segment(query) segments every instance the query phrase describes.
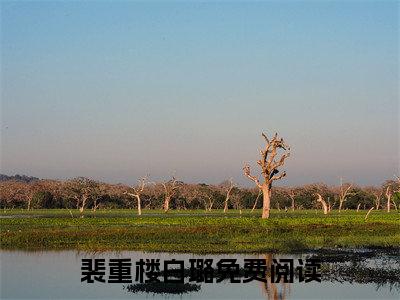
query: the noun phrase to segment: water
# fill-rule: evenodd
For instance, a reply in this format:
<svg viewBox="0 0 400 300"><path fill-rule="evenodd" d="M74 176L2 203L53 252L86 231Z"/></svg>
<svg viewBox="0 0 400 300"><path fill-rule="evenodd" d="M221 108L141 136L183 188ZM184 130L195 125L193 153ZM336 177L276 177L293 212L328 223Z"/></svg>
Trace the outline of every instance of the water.
<svg viewBox="0 0 400 300"><path fill-rule="evenodd" d="M261 282L253 281L246 283L232 283L225 281L218 283L199 283L193 282L189 285L183 286L181 294L167 293L161 293L151 285L147 284L132 286L126 283L81 283L81 258L105 258L107 266L109 258L131 258L133 263L132 274L135 280L135 262L141 259L151 258L160 259L162 270L163 261L174 259L185 261L185 269L190 267L189 258L209 258L214 259L214 265L219 259L236 258L239 264L243 268L245 258L260 258L268 260L286 258L296 259L309 257L310 253L301 255L238 255L208 255L186 254L150 253L129 251L119 252L107 252L96 254L73 251L49 251L41 252L1 251L1 299L85 299L89 298L104 299L323 299L399 299L400 293L399 281L400 267L399 257L395 254L356 253L352 252L338 255L330 253L317 254L320 258L329 262L323 264L322 282L299 283L296 277L293 283L268 283L267 287ZM187 276L184 282L188 282Z"/></svg>

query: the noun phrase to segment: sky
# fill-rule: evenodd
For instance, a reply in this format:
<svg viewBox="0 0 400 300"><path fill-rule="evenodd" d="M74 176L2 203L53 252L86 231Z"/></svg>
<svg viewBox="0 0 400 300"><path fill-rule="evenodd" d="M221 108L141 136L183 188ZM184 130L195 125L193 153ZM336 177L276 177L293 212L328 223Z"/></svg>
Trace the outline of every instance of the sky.
<svg viewBox="0 0 400 300"><path fill-rule="evenodd" d="M277 131L291 147L291 156L284 165L288 175L278 185L295 185L316 182L338 184L340 179L362 185L377 185L399 173L399 3L395 1L287 1L255 2L225 1L213 2L55 1L41 2L1 1L1 173L11 175L18 173L44 178L62 179L83 176L108 182L134 184L139 177L149 174L153 180L164 180L173 175L186 182L217 183L232 177L240 186L253 184L241 174L243 163L250 163L253 174L259 174L256 161L263 146L262 131L270 136Z"/></svg>

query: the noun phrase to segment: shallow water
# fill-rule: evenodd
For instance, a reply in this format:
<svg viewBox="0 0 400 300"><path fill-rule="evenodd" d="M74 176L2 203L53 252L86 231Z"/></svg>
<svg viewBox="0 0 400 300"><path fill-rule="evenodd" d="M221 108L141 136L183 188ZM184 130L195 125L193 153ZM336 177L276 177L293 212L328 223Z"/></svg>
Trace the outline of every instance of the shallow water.
<svg viewBox="0 0 400 300"><path fill-rule="evenodd" d="M1 251L1 299L76 299L97 298L106 299L141 299L145 298L154 299L322 299L399 299L400 288L393 274L400 273L399 257L395 255L363 253L350 252L343 255L314 254L330 263L323 263L322 274L322 282L298 282L296 277L293 283L275 283L266 285L257 281L234 283L223 281L219 283L200 283L192 282L188 285L183 286L179 295L171 292L159 293L163 285L138 284L134 280L132 285L125 283L93 283L81 282L81 270L82 258L105 258L107 267L108 259L123 258L132 258L132 279L135 280L135 262L141 259L155 258L160 259L162 271L163 261L174 259L185 261L185 269L190 267L189 258L209 258L214 259L214 263L223 258L235 258L242 268L246 258L279 259L283 258L296 259L310 257L310 253L299 255L257 255L253 254L215 255L151 253L129 251L117 252L89 253L73 251L49 251L41 252ZM189 283L189 277L185 277L185 282Z"/></svg>

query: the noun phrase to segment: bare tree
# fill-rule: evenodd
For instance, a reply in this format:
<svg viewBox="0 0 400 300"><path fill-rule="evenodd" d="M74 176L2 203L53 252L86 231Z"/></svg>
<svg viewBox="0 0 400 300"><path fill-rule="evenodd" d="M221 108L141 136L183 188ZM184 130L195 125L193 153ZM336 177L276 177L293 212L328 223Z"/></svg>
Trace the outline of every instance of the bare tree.
<svg viewBox="0 0 400 300"><path fill-rule="evenodd" d="M259 191L253 206L251 211L252 213L255 209L259 198L262 193L262 190L259 190Z"/></svg>
<svg viewBox="0 0 400 300"><path fill-rule="evenodd" d="M178 188L177 182L175 177L171 177L173 178L167 182L163 182L162 184L164 188L165 195L164 202L163 206L164 212L168 212L169 210L170 201L175 194Z"/></svg>
<svg viewBox="0 0 400 300"><path fill-rule="evenodd" d="M390 212L392 202L394 207L397 211L397 207L395 199L397 199L400 195L400 181L398 177L397 176L396 180L386 180L386 181L383 185L383 190L385 191L385 195L387 200L386 204L386 208L387 212Z"/></svg>
<svg viewBox="0 0 400 300"><path fill-rule="evenodd" d="M328 196L327 200L328 204L328 212L331 212L336 203L337 199L336 201L336 197L334 197L334 201L331 205L330 199Z"/></svg>
<svg viewBox="0 0 400 300"><path fill-rule="evenodd" d="M262 191L263 195L263 203L262 218L269 218L270 212L271 190L273 181L278 180L286 176L286 172L279 173L278 168L284 165L285 159L289 157L290 153L289 154L290 147L286 144L284 142L282 138L278 138L277 132L270 141L263 132L262 135L266 141L266 145L264 150L260 150L261 159L257 161L258 165L261 167L261 171L263 178L263 182L261 183L258 177L251 175L250 165L245 164L243 169L244 175L254 182L258 188ZM275 160L279 150L286 151L281 156L279 160Z"/></svg>
<svg viewBox="0 0 400 300"><path fill-rule="evenodd" d="M231 198L231 199L233 206L234 209L239 210L239 213L242 214L242 195L241 195L238 193L234 193Z"/></svg>
<svg viewBox="0 0 400 300"><path fill-rule="evenodd" d="M387 202L387 212L390 212L391 201L392 193L390 185L388 185L386 189L385 196L386 194Z"/></svg>
<svg viewBox="0 0 400 300"><path fill-rule="evenodd" d="M211 212L212 208L214 204L215 200L213 193L212 186L208 186L204 184L199 184L201 185L196 186L195 190L192 193L193 197L196 198L204 203L204 208L206 212Z"/></svg>
<svg viewBox="0 0 400 300"><path fill-rule="evenodd" d="M223 188L225 188L226 194L224 204L224 213L226 213L228 209L228 203L230 199L232 190L234 188L234 184L232 178L231 178L228 183L228 185Z"/></svg>
<svg viewBox="0 0 400 300"><path fill-rule="evenodd" d="M352 184L345 184L344 186L343 181L341 177L340 181L339 198L339 213L343 207L344 202L348 199L345 198L350 195L350 191L352 187Z"/></svg>
<svg viewBox="0 0 400 300"><path fill-rule="evenodd" d="M317 202L321 203L322 205L323 211L325 215L328 214L328 206L325 200L323 200L323 196L322 198L321 194L317 193L316 195L318 196Z"/></svg>
<svg viewBox="0 0 400 300"><path fill-rule="evenodd" d="M65 185L64 193L66 197L74 199L76 202L76 207L79 211L82 218L84 211L87 205L89 200L95 200L99 195L99 184L96 182L90 179L82 177L77 178L73 179L66 182Z"/></svg>
<svg viewBox="0 0 400 300"><path fill-rule="evenodd" d="M148 179L148 177L147 176L138 180L138 186L136 187L131 187L131 188L133 192L124 192L128 195L137 199L138 216L142 214L141 203L141 196L144 191L146 185L149 184Z"/></svg>
<svg viewBox="0 0 400 300"><path fill-rule="evenodd" d="M376 211L377 210L378 210L380 206L380 200L382 196L383 192L380 188L380 190L376 190L376 188L373 192L373 194L375 198Z"/></svg>
<svg viewBox="0 0 400 300"><path fill-rule="evenodd" d="M291 200L291 208L293 212L295 209L295 194L296 196L295 190L294 188L290 188L288 192L288 194Z"/></svg>
<svg viewBox="0 0 400 300"><path fill-rule="evenodd" d="M365 219L366 221L368 217L371 212L374 208L374 206L372 206L368 211L366 215L365 214Z"/></svg>

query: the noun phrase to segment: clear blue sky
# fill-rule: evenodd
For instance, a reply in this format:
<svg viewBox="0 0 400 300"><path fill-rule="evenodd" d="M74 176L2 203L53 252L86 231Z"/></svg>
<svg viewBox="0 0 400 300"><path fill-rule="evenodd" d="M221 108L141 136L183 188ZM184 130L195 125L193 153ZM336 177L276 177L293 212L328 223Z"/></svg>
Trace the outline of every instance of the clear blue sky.
<svg viewBox="0 0 400 300"><path fill-rule="evenodd" d="M288 177L280 184L299 184L315 182L338 183L340 178L360 184L379 184L399 171L399 5L397 1L311 2L123 2L67 1L39 2L1 1L1 173L10 174L19 173L47 178L64 178L84 176L111 182L134 183L138 176L149 174L156 180L175 174L183 181L217 183L229 177L242 184L251 184L241 175L243 162L250 162L255 170L259 150L263 145L261 130L272 135L276 130L292 147L292 155L286 166Z"/></svg>

